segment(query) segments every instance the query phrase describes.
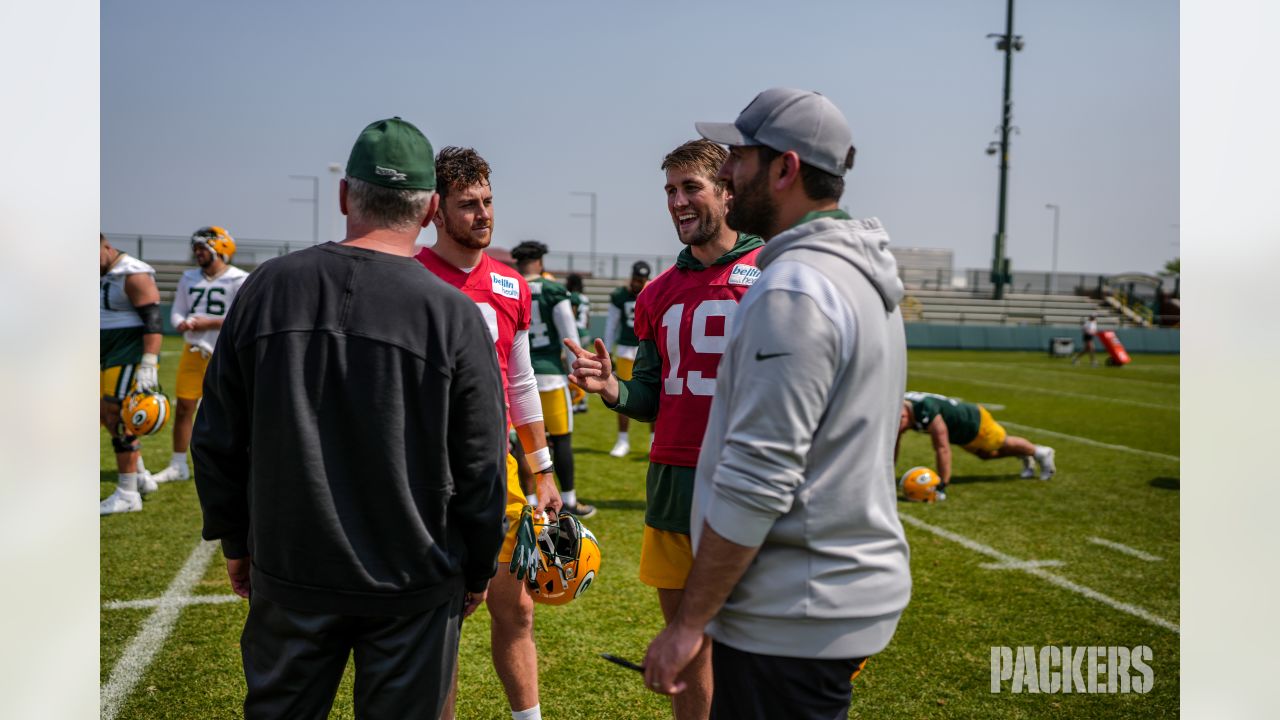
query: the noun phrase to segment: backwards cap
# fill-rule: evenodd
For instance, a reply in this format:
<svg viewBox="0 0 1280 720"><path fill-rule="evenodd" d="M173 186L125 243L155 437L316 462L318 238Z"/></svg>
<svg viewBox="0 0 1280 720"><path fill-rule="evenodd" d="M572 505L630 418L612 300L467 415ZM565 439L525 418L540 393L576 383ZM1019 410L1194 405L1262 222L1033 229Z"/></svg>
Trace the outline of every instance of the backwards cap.
<svg viewBox="0 0 1280 720"><path fill-rule="evenodd" d="M398 117L373 122L361 132L352 149L346 168L346 175L380 186L397 189L432 190L436 188L434 154L431 144L418 128Z"/></svg>

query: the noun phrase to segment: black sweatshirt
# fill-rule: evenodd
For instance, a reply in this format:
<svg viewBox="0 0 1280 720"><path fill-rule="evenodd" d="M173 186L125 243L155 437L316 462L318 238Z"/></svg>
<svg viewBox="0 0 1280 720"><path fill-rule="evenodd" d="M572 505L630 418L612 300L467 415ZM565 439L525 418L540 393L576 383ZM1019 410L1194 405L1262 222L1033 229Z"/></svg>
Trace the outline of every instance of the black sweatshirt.
<svg viewBox="0 0 1280 720"><path fill-rule="evenodd" d="M415 259L329 243L270 260L249 275L228 314L204 380L204 396L191 441L196 483L204 517L203 538L221 540L226 558L251 557L251 588L273 602L304 611L359 615L407 615L429 610L466 589L479 592L493 575L504 532L506 469L502 384L490 334L474 302L427 271Z"/></svg>

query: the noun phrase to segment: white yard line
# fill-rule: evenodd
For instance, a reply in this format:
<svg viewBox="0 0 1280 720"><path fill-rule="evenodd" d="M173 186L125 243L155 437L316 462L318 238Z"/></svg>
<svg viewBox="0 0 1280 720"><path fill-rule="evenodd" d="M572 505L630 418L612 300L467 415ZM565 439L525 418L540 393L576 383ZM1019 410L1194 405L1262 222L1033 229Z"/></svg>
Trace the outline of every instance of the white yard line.
<svg viewBox="0 0 1280 720"><path fill-rule="evenodd" d="M162 596L153 613L144 620L140 630L127 647L113 669L106 683L100 690L101 719L113 720L171 632L183 606L178 599L187 597L190 590L203 575L218 545L214 542L202 541L197 545Z"/></svg>
<svg viewBox="0 0 1280 720"><path fill-rule="evenodd" d="M164 604L174 604L183 606L205 604L220 604L237 602L243 599L231 593L230 595L199 595L171 598L165 597L126 601L111 601L104 603L102 607L109 610L154 608Z"/></svg>
<svg viewBox="0 0 1280 720"><path fill-rule="evenodd" d="M1149 562L1158 562L1162 560L1161 558L1122 544L1120 543L1096 537L1088 537L1088 542L1109 548L1117 551L1143 560Z"/></svg>
<svg viewBox="0 0 1280 720"><path fill-rule="evenodd" d="M1066 564L1062 561L1056 560L1025 560L1027 561L988 563L984 563L980 565L983 569L1004 570L1025 570L1030 568L1045 567L1060 567Z"/></svg>
<svg viewBox="0 0 1280 720"><path fill-rule="evenodd" d="M1096 447L1142 455L1176 462L1180 462L1179 456L1170 455L1153 451L1144 450L1121 445L1106 443L1086 438L1007 421L999 420L1000 424L1006 427L1025 432L1030 432L1040 435L1045 435Z"/></svg>
<svg viewBox="0 0 1280 720"><path fill-rule="evenodd" d="M1179 406L1143 402L1141 401L1071 392L1031 386L985 381L937 373L920 372L909 368L909 374L915 377L940 379L969 384L1058 396L1084 399L1093 401L1127 405L1172 412L1180 412Z"/></svg>
<svg viewBox="0 0 1280 720"><path fill-rule="evenodd" d="M995 559L1004 565L1019 566L1014 568L1040 578L1054 585L1171 631L1180 635L1180 630L1178 625L1159 617L1140 607L1125 603L1048 571L1031 565L1026 562L953 532L930 524L904 513L900 513L901 520L913 526L959 544L973 551Z"/></svg>
<svg viewBox="0 0 1280 720"><path fill-rule="evenodd" d="M917 366L977 367L1003 372L1012 369L1016 370L1049 373L1068 376L1094 383L1098 381L1111 381L1137 385L1144 385L1169 390L1177 390L1177 381L1167 383L1110 375L1095 374L1083 375L1077 370L1045 367L1028 363L987 363L967 361L939 361L921 360L911 362L910 365ZM1124 372L1130 372L1134 368L1126 368ZM1148 371L1155 368L1143 368Z"/></svg>

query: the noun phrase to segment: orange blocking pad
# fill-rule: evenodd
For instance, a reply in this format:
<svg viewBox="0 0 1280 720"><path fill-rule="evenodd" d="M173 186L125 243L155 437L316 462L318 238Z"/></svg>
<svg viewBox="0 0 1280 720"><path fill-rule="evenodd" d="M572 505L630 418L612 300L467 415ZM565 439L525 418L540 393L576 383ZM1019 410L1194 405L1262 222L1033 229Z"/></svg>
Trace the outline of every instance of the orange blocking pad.
<svg viewBox="0 0 1280 720"><path fill-rule="evenodd" d="M1124 365L1130 362L1130 358L1121 342L1114 331L1106 330L1097 334L1099 338L1114 365Z"/></svg>

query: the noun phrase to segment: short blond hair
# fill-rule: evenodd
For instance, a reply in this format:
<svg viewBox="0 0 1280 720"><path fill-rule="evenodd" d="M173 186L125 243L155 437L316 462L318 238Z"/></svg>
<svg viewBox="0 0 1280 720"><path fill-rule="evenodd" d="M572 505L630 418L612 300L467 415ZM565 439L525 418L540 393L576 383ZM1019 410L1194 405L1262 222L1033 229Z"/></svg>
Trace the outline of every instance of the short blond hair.
<svg viewBox="0 0 1280 720"><path fill-rule="evenodd" d="M714 184L718 191L723 191L724 183L717 179L718 173L728 156L728 152L720 145L705 139L696 139L684 143L665 156L660 168L663 172L672 168L693 171L704 176Z"/></svg>

